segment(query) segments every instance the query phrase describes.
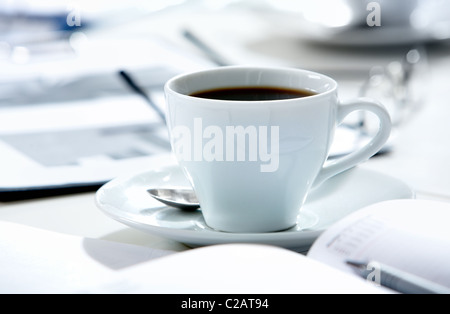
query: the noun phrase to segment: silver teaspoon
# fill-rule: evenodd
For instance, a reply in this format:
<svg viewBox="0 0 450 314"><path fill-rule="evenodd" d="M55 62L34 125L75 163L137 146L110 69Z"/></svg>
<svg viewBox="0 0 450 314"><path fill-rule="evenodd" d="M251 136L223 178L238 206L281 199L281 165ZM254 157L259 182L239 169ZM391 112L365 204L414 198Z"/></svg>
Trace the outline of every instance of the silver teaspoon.
<svg viewBox="0 0 450 314"><path fill-rule="evenodd" d="M147 190L150 195L157 200L171 207L179 208L179 209L187 211L193 211L199 208L200 206L194 191L190 189L184 188L155 188Z"/></svg>

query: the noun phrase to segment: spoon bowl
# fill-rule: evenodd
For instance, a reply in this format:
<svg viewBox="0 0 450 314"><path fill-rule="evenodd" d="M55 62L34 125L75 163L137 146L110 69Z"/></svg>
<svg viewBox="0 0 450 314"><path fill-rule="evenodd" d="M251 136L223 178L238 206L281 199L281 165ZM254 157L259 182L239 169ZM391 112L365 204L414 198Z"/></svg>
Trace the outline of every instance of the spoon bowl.
<svg viewBox="0 0 450 314"><path fill-rule="evenodd" d="M185 211L194 211L200 208L200 206L194 191L192 189L184 188L153 188L146 191L152 196L152 197L161 202L171 207L178 208Z"/></svg>

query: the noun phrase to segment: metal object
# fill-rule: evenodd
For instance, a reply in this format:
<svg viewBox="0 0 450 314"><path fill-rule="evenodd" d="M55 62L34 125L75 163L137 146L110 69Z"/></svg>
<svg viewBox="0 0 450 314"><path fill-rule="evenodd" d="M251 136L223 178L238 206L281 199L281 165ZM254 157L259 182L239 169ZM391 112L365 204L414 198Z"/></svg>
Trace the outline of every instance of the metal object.
<svg viewBox="0 0 450 314"><path fill-rule="evenodd" d="M184 188L155 188L147 190L150 195L157 200L171 207L179 208L179 209L187 211L192 211L197 210L200 206L194 191L190 189Z"/></svg>

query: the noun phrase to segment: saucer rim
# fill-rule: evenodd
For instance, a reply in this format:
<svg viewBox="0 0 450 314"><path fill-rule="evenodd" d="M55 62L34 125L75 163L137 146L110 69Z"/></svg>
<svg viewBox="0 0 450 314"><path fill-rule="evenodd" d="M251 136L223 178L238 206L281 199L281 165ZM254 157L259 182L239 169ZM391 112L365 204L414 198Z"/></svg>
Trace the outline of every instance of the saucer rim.
<svg viewBox="0 0 450 314"><path fill-rule="evenodd" d="M257 233L230 233L211 229L205 225L209 229L180 229L163 226L151 225L139 220L140 215L121 209L116 205L109 204L104 202L104 197L109 190L121 187L127 189L126 184L142 177L147 177L157 172L163 172L172 173L179 170L178 164L167 164L156 168L116 178L106 183L96 192L95 199L96 206L107 216L129 227L137 229L150 234L179 242L192 247L196 247L208 245L231 243L249 243L271 244L297 250L299 248L303 249L312 244L317 237L337 221L332 222L320 229L316 230L292 230L295 226L289 229L277 232ZM357 167L355 167L347 171L355 171L384 177L402 185L404 196L399 198L410 199L414 199L415 195L414 191L402 181L398 179L376 171ZM161 208L169 208L162 204Z"/></svg>

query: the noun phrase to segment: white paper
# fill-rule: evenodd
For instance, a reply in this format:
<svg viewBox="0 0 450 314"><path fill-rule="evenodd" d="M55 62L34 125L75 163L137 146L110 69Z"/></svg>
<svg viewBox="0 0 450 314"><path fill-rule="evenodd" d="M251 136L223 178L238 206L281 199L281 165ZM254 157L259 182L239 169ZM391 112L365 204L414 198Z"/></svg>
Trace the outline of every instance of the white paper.
<svg viewBox="0 0 450 314"><path fill-rule="evenodd" d="M450 205L444 202L417 200L395 200L375 204L353 214L337 223L326 231L314 244L309 252L308 257L321 261L343 271L353 273L353 269L346 264L346 260L353 260L365 262L378 262L424 278L450 288L450 270L448 266L450 262L450 232L447 225L450 220Z"/></svg>
<svg viewBox="0 0 450 314"><path fill-rule="evenodd" d="M360 278L337 270L292 251L272 246L249 244L227 244L200 248L180 253L124 270L116 277L86 291L93 293L134 293L203 294L301 294L354 293L358 294L371 293L386 293L387 291L369 284Z"/></svg>
<svg viewBox="0 0 450 314"><path fill-rule="evenodd" d="M166 81L177 74L207 67L208 63L181 51L176 47L161 39L152 38L148 40L104 39L90 34L74 46L78 48L76 56L67 56L61 59L33 62L25 66L6 62L0 64L3 70L0 76L0 174L0 191L62 187L104 183L118 176L145 170L152 166L153 156L171 151L165 124L144 99L130 90L118 75L119 70L126 70L149 94L154 103L164 111L165 106L163 88Z"/></svg>
<svg viewBox="0 0 450 314"><path fill-rule="evenodd" d="M138 246L62 234L43 230L7 222L0 222L0 294L21 293L69 293L78 292L111 278L121 270L157 258L174 253L170 251L159 250Z"/></svg>
<svg viewBox="0 0 450 314"><path fill-rule="evenodd" d="M41 187L71 184L105 182L117 176L135 172L140 169L146 169L151 166L152 156L170 151L167 133L164 125L160 124L156 115L143 100L136 96L123 96L121 97L94 99L89 101L22 108L6 108L0 111L0 154L1 158L0 169L0 187L4 189L17 189L25 187Z"/></svg>

